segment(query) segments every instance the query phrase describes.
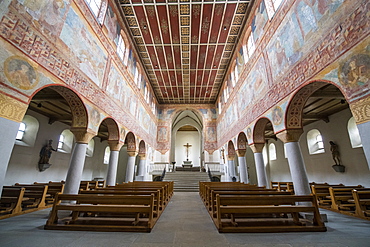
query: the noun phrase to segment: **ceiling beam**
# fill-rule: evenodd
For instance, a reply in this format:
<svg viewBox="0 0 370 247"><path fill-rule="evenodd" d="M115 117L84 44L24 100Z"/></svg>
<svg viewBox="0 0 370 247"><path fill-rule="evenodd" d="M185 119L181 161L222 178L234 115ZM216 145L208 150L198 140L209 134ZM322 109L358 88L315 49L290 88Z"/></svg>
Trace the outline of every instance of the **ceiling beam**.
<svg viewBox="0 0 370 247"><path fill-rule="evenodd" d="M303 120L310 121L317 121L322 120L326 123L330 122L329 117L325 115L324 117L324 115L310 114L304 114L303 116Z"/></svg>

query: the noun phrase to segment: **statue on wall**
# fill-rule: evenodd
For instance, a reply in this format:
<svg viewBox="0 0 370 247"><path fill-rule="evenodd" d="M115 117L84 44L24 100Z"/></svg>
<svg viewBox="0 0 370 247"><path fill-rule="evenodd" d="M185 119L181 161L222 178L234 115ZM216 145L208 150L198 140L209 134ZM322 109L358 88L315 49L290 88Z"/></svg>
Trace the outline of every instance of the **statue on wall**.
<svg viewBox="0 0 370 247"><path fill-rule="evenodd" d="M52 147L52 140L49 140L47 144L43 146L41 150L39 155L40 157L38 164L39 164L39 169L40 171L44 171L45 170L51 166L51 164L49 164L49 160L51 156L53 150L54 151L58 151Z"/></svg>
<svg viewBox="0 0 370 247"><path fill-rule="evenodd" d="M332 154L333 160L335 161L335 165L340 165L340 159L338 146L332 141L329 142L331 146L330 149L330 150Z"/></svg>

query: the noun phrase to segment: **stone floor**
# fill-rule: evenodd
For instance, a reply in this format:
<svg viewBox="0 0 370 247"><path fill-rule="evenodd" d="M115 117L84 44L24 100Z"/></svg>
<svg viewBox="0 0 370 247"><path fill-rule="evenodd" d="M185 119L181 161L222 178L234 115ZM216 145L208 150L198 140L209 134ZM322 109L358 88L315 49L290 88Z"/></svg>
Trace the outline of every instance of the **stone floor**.
<svg viewBox="0 0 370 247"><path fill-rule="evenodd" d="M174 246L195 247L202 246L223 247L230 246L234 247L245 246L255 247L259 246L300 247L312 246L333 247L342 247L346 246L355 247L370 247L370 221L363 220L353 217L343 215L325 210L321 212L327 214L328 220L326 224L328 232L278 233L236 233L222 234L218 233L197 192L175 192L171 201L150 233L104 232L69 231L43 230L50 209L48 209L16 217L0 220L0 247L56 247L60 246L73 247L91 247L100 246L104 247L121 246L136 246L140 247L153 246Z"/></svg>

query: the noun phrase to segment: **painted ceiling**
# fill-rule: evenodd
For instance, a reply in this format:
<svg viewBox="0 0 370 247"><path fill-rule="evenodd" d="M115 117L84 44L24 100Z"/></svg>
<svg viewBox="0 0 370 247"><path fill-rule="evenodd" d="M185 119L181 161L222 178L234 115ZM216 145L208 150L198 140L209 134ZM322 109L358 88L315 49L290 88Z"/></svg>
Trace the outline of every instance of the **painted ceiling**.
<svg viewBox="0 0 370 247"><path fill-rule="evenodd" d="M128 28L149 80L160 104L215 104L218 95L229 66L233 61L233 55L249 11L248 7L253 0L218 1L162 0L120 0L119 3Z"/></svg>

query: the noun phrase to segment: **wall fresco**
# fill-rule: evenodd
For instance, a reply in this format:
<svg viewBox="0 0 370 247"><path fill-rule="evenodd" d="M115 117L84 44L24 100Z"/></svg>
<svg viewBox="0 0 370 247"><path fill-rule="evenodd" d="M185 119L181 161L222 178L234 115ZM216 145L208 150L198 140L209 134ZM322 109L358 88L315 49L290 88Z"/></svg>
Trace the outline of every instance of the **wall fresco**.
<svg viewBox="0 0 370 247"><path fill-rule="evenodd" d="M78 60L78 66L96 85L101 86L102 84L105 65L107 61L107 57L106 56L101 48L99 43L95 37L81 20L77 13L71 8L68 12L63 28L60 35L60 38L68 47L77 58ZM76 43L76 37L79 37L79 41Z"/></svg>
<svg viewBox="0 0 370 247"><path fill-rule="evenodd" d="M258 39L263 36L264 32L264 27L268 20L268 17L265 4L264 1L261 1L261 3L258 8L254 17L251 25L254 40L256 43Z"/></svg>
<svg viewBox="0 0 370 247"><path fill-rule="evenodd" d="M104 24L107 29L109 39L114 41L116 45L117 43L118 45L118 41L120 34L121 28L118 22L117 17L117 16L110 5L108 5L105 18L104 20Z"/></svg>

